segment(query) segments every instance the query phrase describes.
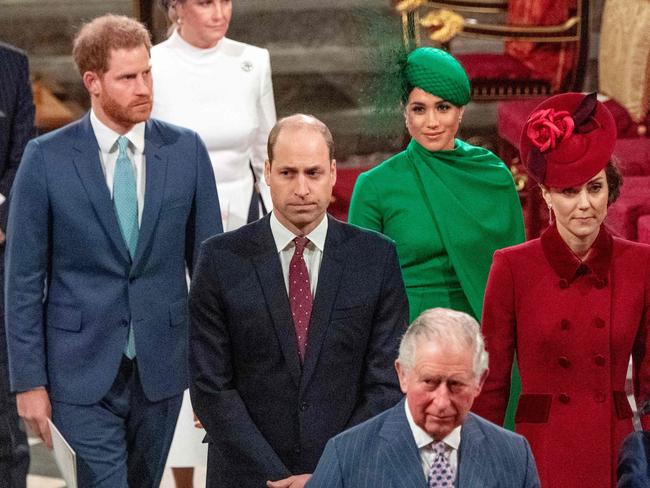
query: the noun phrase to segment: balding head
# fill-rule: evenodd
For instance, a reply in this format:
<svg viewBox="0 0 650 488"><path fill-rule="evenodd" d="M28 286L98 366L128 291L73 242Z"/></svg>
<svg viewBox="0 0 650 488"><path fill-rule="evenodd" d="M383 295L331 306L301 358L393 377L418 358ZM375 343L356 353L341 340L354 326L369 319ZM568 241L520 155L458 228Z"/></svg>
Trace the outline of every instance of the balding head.
<svg viewBox="0 0 650 488"><path fill-rule="evenodd" d="M279 119L272 129L269 134L267 145L268 159L269 163L272 163L274 159L274 151L276 144L281 132L288 129L296 130L301 129L311 129L320 134L323 138L328 148L329 154L329 159L333 160L334 145L331 133L327 126L317 118L311 115L301 114L295 114Z"/></svg>

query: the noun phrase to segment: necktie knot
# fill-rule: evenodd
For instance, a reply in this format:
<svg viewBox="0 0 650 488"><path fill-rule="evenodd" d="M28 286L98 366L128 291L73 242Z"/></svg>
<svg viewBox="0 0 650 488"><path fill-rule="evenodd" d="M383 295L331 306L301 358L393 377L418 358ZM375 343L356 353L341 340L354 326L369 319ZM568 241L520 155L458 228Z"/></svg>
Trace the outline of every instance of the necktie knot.
<svg viewBox="0 0 650 488"><path fill-rule="evenodd" d="M129 144L129 140L126 136L121 136L117 139L117 143L119 151L119 155L122 156L126 156L128 157L127 149Z"/></svg>
<svg viewBox="0 0 650 488"><path fill-rule="evenodd" d="M444 442L440 441L441 442L432 442L431 447L433 454L433 460L428 475L427 484L428 488L452 488L455 476L454 471L447 456L447 447Z"/></svg>
<svg viewBox="0 0 650 488"><path fill-rule="evenodd" d="M295 254L298 255L302 255L306 246L309 242L309 239L303 236L304 237L296 237L293 239L295 246Z"/></svg>
<svg viewBox="0 0 650 488"><path fill-rule="evenodd" d="M437 442L435 442L435 441L431 443L431 447L435 457L440 456L445 456L447 451L446 445L443 441Z"/></svg>

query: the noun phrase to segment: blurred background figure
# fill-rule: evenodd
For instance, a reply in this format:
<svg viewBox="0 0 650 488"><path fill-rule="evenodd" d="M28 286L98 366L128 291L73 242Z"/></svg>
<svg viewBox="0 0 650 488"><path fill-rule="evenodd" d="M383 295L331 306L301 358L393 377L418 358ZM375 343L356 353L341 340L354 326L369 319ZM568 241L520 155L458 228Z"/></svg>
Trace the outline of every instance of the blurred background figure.
<svg viewBox="0 0 650 488"><path fill-rule="evenodd" d="M530 115L522 132L520 147L522 161L528 172L541 186L543 198L553 217L551 224L538 239L495 253L486 291L482 325L491 360L491 370L473 411L497 424L503 421L510 388L510 371L515 353L522 380L522 392L516 414L516 430L530 441L544 487L585 486L603 488L615 486L617 457L622 440L633 430L633 414L625 392L626 375L630 355L634 364L634 387L641 422L646 430L649 426L650 365L646 353L650 344L648 317L650 310L650 246L613 237L602 224L610 206L619 195L621 176L611 161L616 139L614 118L594 94L568 93L546 99Z"/></svg>
<svg viewBox="0 0 650 488"><path fill-rule="evenodd" d="M621 447L619 454L619 460L617 470L617 477L618 479L617 488L650 488L650 432L645 431L643 432L638 431L630 434L626 437Z"/></svg>
<svg viewBox="0 0 650 488"><path fill-rule="evenodd" d="M266 142L268 134L276 119L269 55L267 50L225 38L232 15L232 0L161 0L173 24L170 38L152 48L152 64L155 96L152 116L197 131L208 148L218 187L224 230L233 230L260 217L260 208L269 211L271 205L267 187L263 182L263 165L266 158Z"/></svg>
<svg viewBox="0 0 650 488"><path fill-rule="evenodd" d="M225 38L231 20L233 4L231 0L160 0L172 24L170 38L152 48L152 69L154 84L154 104L151 116L198 131L208 149L217 184L224 230L232 230L255 220L271 209L270 195L263 176L267 136L276 119L269 55L267 50ZM206 466L207 446L202 444L206 431L195 427L188 391L186 392L168 462L172 468L178 488L192 486L193 466Z"/></svg>
<svg viewBox="0 0 650 488"><path fill-rule="evenodd" d="M12 488L24 487L29 465L29 449L26 437L18 418L14 397L10 392L7 367L7 351L4 321L4 258L5 236L9 202L7 201L14 178L26 144L34 135L34 107L29 79L28 58L23 52L7 44L0 43L0 121L0 284L0 352L0 486Z"/></svg>

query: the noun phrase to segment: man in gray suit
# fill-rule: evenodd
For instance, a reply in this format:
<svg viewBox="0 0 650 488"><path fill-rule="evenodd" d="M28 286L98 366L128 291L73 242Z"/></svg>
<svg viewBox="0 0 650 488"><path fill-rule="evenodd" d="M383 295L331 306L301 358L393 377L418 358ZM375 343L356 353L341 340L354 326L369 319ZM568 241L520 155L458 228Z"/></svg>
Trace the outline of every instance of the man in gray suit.
<svg viewBox="0 0 650 488"><path fill-rule="evenodd" d="M394 407L358 426L344 432L330 439L307 488L355 486L372 486L376 488L438 487L489 488L540 487L540 481L528 442L523 437L495 425L469 412L488 374L488 357L478 323L466 313L439 308L425 311L416 319L403 337L396 365L401 388L406 398Z"/></svg>

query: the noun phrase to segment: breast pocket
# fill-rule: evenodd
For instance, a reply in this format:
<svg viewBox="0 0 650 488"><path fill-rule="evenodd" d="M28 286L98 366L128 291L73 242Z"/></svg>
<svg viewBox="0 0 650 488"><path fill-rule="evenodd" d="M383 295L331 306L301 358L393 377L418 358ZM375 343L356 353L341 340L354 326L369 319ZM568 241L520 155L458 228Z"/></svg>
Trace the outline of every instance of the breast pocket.
<svg viewBox="0 0 650 488"><path fill-rule="evenodd" d="M166 212L172 211L189 207L189 199L186 197L178 197L180 198L175 198L164 201L162 205L161 211Z"/></svg>

